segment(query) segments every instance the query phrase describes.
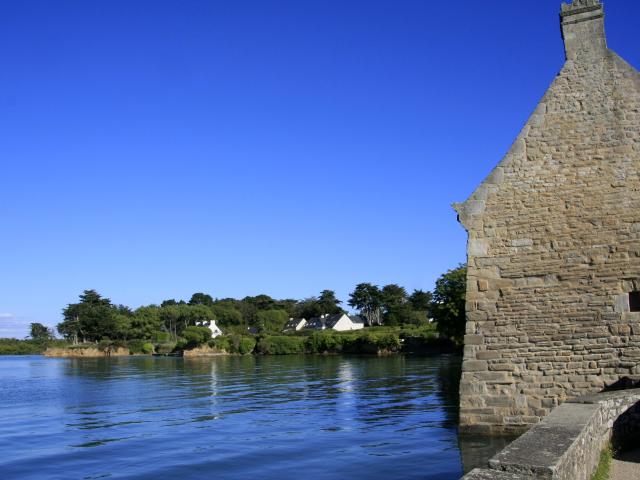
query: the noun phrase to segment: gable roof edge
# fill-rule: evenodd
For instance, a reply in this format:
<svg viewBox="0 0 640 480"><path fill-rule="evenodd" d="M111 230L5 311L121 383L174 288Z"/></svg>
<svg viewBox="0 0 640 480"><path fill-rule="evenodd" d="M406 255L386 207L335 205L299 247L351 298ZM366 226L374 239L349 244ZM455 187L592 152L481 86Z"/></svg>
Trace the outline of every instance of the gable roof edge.
<svg viewBox="0 0 640 480"><path fill-rule="evenodd" d="M546 90L533 112L529 117L513 143L499 162L476 188L468 198L462 202L456 202L452 204L453 209L457 212L459 221L468 232L475 220L481 218L484 212L487 198L489 194L495 192L504 179L504 168L515 159L521 159L526 156L526 146L525 141L532 126L540 125L544 121L544 117L546 113L546 104L545 100L548 93L561 75L570 61L567 61Z"/></svg>

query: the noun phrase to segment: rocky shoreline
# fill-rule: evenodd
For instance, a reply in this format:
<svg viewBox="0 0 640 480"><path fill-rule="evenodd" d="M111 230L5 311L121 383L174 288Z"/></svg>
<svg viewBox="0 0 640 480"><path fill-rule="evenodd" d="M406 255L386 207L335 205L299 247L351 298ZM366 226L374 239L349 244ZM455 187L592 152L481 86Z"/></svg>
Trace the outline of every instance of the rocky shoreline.
<svg viewBox="0 0 640 480"><path fill-rule="evenodd" d="M43 353L44 356L58 358L94 358L118 356L127 356L131 355L129 349L121 347L103 350L95 347L90 347L88 348L47 348Z"/></svg>

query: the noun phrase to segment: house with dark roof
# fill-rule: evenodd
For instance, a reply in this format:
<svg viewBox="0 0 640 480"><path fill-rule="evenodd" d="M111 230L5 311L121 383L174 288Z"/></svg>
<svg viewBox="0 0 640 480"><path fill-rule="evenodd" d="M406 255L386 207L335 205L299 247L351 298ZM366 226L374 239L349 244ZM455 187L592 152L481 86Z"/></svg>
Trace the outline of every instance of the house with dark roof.
<svg viewBox="0 0 640 480"><path fill-rule="evenodd" d="M306 326L307 322L307 320L303 318L290 318L285 327L283 331L286 332L292 332L301 330Z"/></svg>
<svg viewBox="0 0 640 480"><path fill-rule="evenodd" d="M349 315L342 313L332 315L326 314L316 317L311 318L306 324L305 329L324 330L347 331L363 329L365 325L364 319L359 316Z"/></svg>

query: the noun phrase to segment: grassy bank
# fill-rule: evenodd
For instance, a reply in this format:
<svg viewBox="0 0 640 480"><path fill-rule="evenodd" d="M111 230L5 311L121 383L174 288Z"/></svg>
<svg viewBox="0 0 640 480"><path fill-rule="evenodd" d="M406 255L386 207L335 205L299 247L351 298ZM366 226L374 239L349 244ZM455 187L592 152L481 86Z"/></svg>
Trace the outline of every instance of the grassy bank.
<svg viewBox="0 0 640 480"><path fill-rule="evenodd" d="M49 347L68 347L69 345L66 341L60 340L39 341L31 340L22 340L7 338L2 338L0 341L0 355L37 355L41 354Z"/></svg>

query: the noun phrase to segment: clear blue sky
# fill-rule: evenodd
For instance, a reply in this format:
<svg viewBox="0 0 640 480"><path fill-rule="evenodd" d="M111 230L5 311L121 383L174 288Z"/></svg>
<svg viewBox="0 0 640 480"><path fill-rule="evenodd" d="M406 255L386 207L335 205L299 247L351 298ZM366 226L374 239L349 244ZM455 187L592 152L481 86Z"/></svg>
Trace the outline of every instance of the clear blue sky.
<svg viewBox="0 0 640 480"><path fill-rule="evenodd" d="M408 288L431 289L438 275L465 260L466 235L449 204L464 200L504 154L564 61L558 22L560 0L513 1L335 0L35 1L0 1L0 336L26 336L29 321L56 325L62 308L90 287L117 302L135 307L204 291L216 297L241 297L263 293L279 298L304 298L329 288L345 301L356 282L398 283ZM640 1L608 0L606 6L609 46L637 68L640 64Z"/></svg>

